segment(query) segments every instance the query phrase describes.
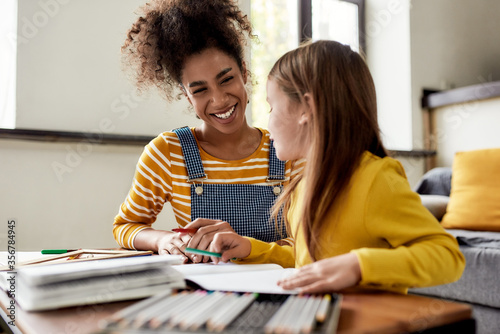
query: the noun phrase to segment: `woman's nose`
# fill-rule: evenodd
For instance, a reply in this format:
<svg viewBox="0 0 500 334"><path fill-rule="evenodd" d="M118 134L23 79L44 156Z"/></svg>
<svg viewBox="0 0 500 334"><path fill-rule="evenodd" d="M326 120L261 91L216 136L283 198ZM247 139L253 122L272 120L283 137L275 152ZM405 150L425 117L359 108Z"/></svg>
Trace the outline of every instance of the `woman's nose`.
<svg viewBox="0 0 500 334"><path fill-rule="evenodd" d="M226 106L228 99L228 94L222 89L218 88L213 91L212 100L213 105L216 107L222 107Z"/></svg>

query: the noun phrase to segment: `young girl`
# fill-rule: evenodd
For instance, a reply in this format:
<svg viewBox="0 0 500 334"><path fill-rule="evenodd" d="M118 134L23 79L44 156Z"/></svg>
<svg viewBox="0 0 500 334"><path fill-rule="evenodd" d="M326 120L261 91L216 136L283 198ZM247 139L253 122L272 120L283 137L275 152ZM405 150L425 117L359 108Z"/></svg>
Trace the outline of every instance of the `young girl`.
<svg viewBox="0 0 500 334"><path fill-rule="evenodd" d="M220 231L232 231L264 243L277 241L288 245L292 239L283 239L270 218L270 210L282 188L298 171L291 162L278 161L267 131L248 126L245 115L248 98L245 86L249 78L243 55L246 36L252 36L251 25L232 0L156 0L143 6L144 13L131 28L122 50L126 63L136 70L136 79L139 89L157 87L169 101L176 95L185 95L202 124L195 128L182 128L163 133L147 145L138 163L131 190L114 221L113 234L119 245L126 248L155 251L161 254L179 254L195 262L206 261L210 258L184 253L185 247L208 249L214 234ZM167 200L172 206L179 226L196 229L196 233L177 233L150 228Z"/></svg>
<svg viewBox="0 0 500 334"><path fill-rule="evenodd" d="M361 57L347 46L331 41L318 41L289 52L280 58L270 72L267 87L268 101L271 107L269 128L279 159L307 159L303 177L295 179L281 196L275 210L283 208L288 229L295 239L295 250L275 246L256 244L251 240L226 232L218 234L212 243L211 251L222 252L222 262L235 257L247 261L289 263L292 257L299 268L296 274L279 282L284 289L299 289L307 293L335 291L351 287L384 289L404 293L410 287L444 284L460 278L465 262L455 239L444 231L435 218L423 207L417 194L411 190L400 162L388 157L380 138L377 121L375 89L369 70Z"/></svg>

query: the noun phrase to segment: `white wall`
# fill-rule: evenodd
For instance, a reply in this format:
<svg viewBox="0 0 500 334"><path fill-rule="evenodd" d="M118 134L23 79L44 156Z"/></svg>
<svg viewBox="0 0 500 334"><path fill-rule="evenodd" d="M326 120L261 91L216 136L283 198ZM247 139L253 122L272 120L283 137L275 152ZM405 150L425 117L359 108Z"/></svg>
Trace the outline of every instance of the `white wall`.
<svg viewBox="0 0 500 334"><path fill-rule="evenodd" d="M7 250L7 223L9 219L15 219L17 223L16 230L16 249L20 251L35 250L46 248L87 248L118 247L112 236L112 225L114 217L127 194L132 181L137 160L143 147L134 146L92 145L89 153L84 155L78 154L78 145L83 143L49 143L9 140L0 140L0 228L0 243L2 252ZM175 225L170 209L166 206L155 225L160 228L170 228ZM53 167L54 162L70 163L72 171L58 176Z"/></svg>
<svg viewBox="0 0 500 334"><path fill-rule="evenodd" d="M127 30L135 19L134 10L146 1L137 0L19 0L18 26L17 109L16 127L53 130L86 131L101 133L155 135L179 126L200 124L191 111L187 111L188 104L184 100L169 104L154 91L140 99L136 96L133 86L121 71L119 51ZM142 146L95 145L85 141L74 143L54 143L0 139L0 250L7 251L7 223L9 219L17 220L16 250L38 250L44 248L87 247L117 247L111 233L113 220L131 185L135 166L142 151ZM170 229L175 225L171 210L166 206L154 227ZM59 173L53 167L58 163L69 166L71 172Z"/></svg>
<svg viewBox="0 0 500 334"><path fill-rule="evenodd" d="M422 115L420 111L420 101L423 88L447 89L467 86L500 80L500 22L499 18L500 8L500 1L494 0L420 0L412 2L412 7L410 12L411 32L411 75L413 122L413 148L423 148ZM492 115L491 122L500 123L500 113L496 116ZM472 136L469 140L474 141Z"/></svg>
<svg viewBox="0 0 500 334"><path fill-rule="evenodd" d="M404 150L412 150L411 99L411 81L410 30L410 4L409 0L366 0L366 45L367 62L373 77L376 87L378 103L378 117L384 143L388 149Z"/></svg>
<svg viewBox="0 0 500 334"><path fill-rule="evenodd" d="M385 143L390 149L424 149L421 103L422 88L447 89L500 80L500 34L500 21L497 16L500 11L500 1L492 0L420 0L416 1L404 0L366 0L366 21L367 61L375 81L378 96L379 120Z"/></svg>
<svg viewBox="0 0 500 334"><path fill-rule="evenodd" d="M434 109L432 112L432 117L435 130L436 149L438 153L436 157L436 166L452 166L454 156L456 152L490 148L500 148L500 98L493 98L484 100L470 102L451 105Z"/></svg>
<svg viewBox="0 0 500 334"><path fill-rule="evenodd" d="M412 88L411 84L412 70L412 57L410 45L410 18L411 4L410 0L366 0L366 59L375 83L377 94L378 119L382 134L383 141L388 149L399 150L410 150L414 148L413 143L414 134L412 124ZM416 184L425 171L425 160L421 158L396 157L403 164L411 187Z"/></svg>
<svg viewBox="0 0 500 334"><path fill-rule="evenodd" d="M185 109L186 103L168 105L152 91L152 97L145 95L143 99L138 97L132 84L121 70L120 49L125 39L126 33L136 18L134 11L146 1L140 0L19 0L18 15L17 102L16 127L54 130L85 131L100 130L111 133L154 135L168 128L176 128L184 123L182 117L178 117L180 110ZM112 126L101 130L101 122L112 123Z"/></svg>

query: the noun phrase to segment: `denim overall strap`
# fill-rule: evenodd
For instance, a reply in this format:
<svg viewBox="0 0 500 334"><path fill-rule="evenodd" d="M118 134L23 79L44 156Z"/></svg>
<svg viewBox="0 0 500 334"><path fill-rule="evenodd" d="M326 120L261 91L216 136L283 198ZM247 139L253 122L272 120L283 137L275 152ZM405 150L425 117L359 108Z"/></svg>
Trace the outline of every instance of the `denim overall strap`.
<svg viewBox="0 0 500 334"><path fill-rule="evenodd" d="M280 160L277 158L275 149L273 143L271 139L269 150L269 168L268 181L284 181L285 179L285 162Z"/></svg>
<svg viewBox="0 0 500 334"><path fill-rule="evenodd" d="M178 137L180 141L181 147L184 157L188 174L188 182L198 179L206 178L201 158L197 144L194 136L190 128L186 126L181 128L174 129L173 131Z"/></svg>
<svg viewBox="0 0 500 334"><path fill-rule="evenodd" d="M193 134L189 128L181 128L174 131L179 138L189 177L188 181L191 185L191 221L200 218L227 221L240 236L246 236L269 242L277 241L285 237L282 233L286 230L282 225L278 231L270 216L270 210L282 187L282 183L285 179L285 163L277 159L272 142L269 151L269 168L267 180L268 184L264 185L246 184L217 184L198 182L199 178L205 178L206 176L197 144Z"/></svg>

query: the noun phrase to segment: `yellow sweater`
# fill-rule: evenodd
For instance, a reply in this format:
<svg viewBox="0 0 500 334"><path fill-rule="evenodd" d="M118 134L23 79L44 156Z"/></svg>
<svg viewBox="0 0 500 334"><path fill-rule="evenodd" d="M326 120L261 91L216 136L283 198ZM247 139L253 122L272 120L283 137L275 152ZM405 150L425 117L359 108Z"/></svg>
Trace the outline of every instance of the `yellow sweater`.
<svg viewBox="0 0 500 334"><path fill-rule="evenodd" d="M191 198L190 191L191 183L187 183L187 172L179 139L174 132L164 132L150 142L145 148L138 162L132 186L114 221L113 230L114 238L121 247L133 249L135 236L142 230L151 227L166 202L170 202L177 222L179 226L184 226L191 221ZM208 178L203 182L207 184L237 184L270 185L266 181L269 168L269 151L270 139L268 130L259 129L262 133L261 143L253 154L243 159L229 161L216 158L205 152L198 143L198 146L203 165ZM286 185L303 168L304 160L295 163L287 162L285 169L286 181L282 183ZM293 241L289 238L284 241L292 245ZM194 135L194 127L192 131Z"/></svg>
<svg viewBox="0 0 500 334"><path fill-rule="evenodd" d="M439 223L421 203L419 196L409 186L403 168L399 162L391 158L380 158L366 152L349 185L347 196L338 210L331 210L323 224L316 256L317 260L352 252L356 254L360 262L362 278L359 286L406 293L408 287L419 287L443 284L458 280L463 272L465 260L459 249L457 241L441 227ZM295 257L292 247L286 246L267 245L252 239L252 252L244 261L253 262L275 262L287 267L294 266L299 267L312 262L308 252L302 230L295 237ZM292 232L296 231L299 223L296 218L301 206L301 184L299 184L292 199L292 206L288 215Z"/></svg>

